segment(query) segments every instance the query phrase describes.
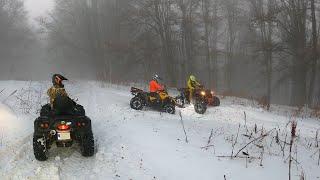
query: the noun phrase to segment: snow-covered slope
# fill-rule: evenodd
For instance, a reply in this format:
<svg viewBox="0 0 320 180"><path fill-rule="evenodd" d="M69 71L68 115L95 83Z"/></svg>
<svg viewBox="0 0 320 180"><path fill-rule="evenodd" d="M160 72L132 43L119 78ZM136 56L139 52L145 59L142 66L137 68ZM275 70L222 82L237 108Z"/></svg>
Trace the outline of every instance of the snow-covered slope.
<svg viewBox="0 0 320 180"><path fill-rule="evenodd" d="M222 107L210 108L205 115L197 115L191 106L184 109L177 109L176 115L172 115L161 113L148 109L141 111L130 110L129 103L130 98L129 87L108 85L104 86L95 82L73 82L65 87L71 96L78 99L80 104L84 105L88 116L93 120L93 128L97 152L93 158L82 158L78 147L66 148L54 148L50 150L50 159L46 162L39 162L34 159L32 145L33 121L36 117L41 104L48 102L45 93L50 84L46 82L30 82L2 81L0 85L0 123L0 175L1 179L99 179L148 180L152 179L165 180L213 180L218 179L247 180L281 180L288 179L288 158L289 146L285 144L284 151L281 150L287 133L286 143L290 138L290 121L294 120L298 121L298 136L293 147L293 156L292 179L300 179L300 175L304 172L306 179L315 180L320 178L320 168L318 164L319 147L316 147L316 133L320 126L320 120L303 117L291 117L291 107L274 106L272 112L267 112L257 107L252 106L252 101L230 98L222 99ZM223 157L218 156L230 156L234 145L234 155L249 142L272 130L262 141L255 141L242 151L237 158ZM249 153L250 159L243 158L243 152ZM182 125L182 121L186 131L188 142L186 141ZM280 140L277 144L277 133ZM179 117L180 111L183 121Z"/></svg>

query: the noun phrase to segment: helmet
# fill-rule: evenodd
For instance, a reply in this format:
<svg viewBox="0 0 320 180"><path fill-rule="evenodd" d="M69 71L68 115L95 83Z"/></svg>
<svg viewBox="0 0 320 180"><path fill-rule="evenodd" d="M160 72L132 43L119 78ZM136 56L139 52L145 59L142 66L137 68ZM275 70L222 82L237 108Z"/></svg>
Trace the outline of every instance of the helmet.
<svg viewBox="0 0 320 180"><path fill-rule="evenodd" d="M190 75L190 80L192 81L196 81L196 77L194 75Z"/></svg>
<svg viewBox="0 0 320 180"><path fill-rule="evenodd" d="M54 74L52 77L52 81L53 85L63 85L62 82L62 81L67 80L69 80L63 76L59 74Z"/></svg>
<svg viewBox="0 0 320 180"><path fill-rule="evenodd" d="M156 74L152 77L154 78L152 79L157 81L161 80L160 76Z"/></svg>

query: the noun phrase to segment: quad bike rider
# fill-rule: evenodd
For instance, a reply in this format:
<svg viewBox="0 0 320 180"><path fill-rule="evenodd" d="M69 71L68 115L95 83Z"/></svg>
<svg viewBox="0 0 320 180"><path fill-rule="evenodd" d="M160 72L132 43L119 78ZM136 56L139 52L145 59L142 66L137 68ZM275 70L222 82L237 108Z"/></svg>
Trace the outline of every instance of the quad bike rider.
<svg viewBox="0 0 320 180"><path fill-rule="evenodd" d="M195 111L200 114L204 114L206 111L208 105L213 106L219 106L220 104L220 100L217 96L216 98L214 91L208 90L205 89L204 86L199 83L194 75L191 75L188 80L187 83L187 87L189 88L183 88L179 89L180 93L180 95L176 97L177 105L179 107L184 107L185 104L190 104L188 103L193 102L194 104Z"/></svg>
<svg viewBox="0 0 320 180"><path fill-rule="evenodd" d="M152 80L151 80L149 84L149 88L150 92L144 92L143 90L133 87L131 89L131 93L135 96L131 99L130 104L131 108L137 110L142 110L145 106L172 114L176 113L175 112L175 103L174 98L170 97L167 92L164 86L159 83L161 79L158 75L154 75Z"/></svg>
<svg viewBox="0 0 320 180"><path fill-rule="evenodd" d="M93 156L94 152L94 138L92 132L91 121L89 117L85 116L85 111L82 106L74 102L68 95L64 87L63 82L66 78L59 74L53 74L52 81L53 85L47 92L50 99L50 104L45 105L41 108L40 115L34 122L33 147L35 158L40 161L44 161L48 159L48 151L51 147L54 142L56 143L57 147L70 147L75 142L80 143L81 154L86 157Z"/></svg>
<svg viewBox="0 0 320 180"><path fill-rule="evenodd" d="M156 73L156 76L155 74L149 84L150 100L150 102L155 103L159 103L161 99L160 94L161 91L162 93L165 89L165 87L159 82L162 80Z"/></svg>
<svg viewBox="0 0 320 180"><path fill-rule="evenodd" d="M187 82L187 86L188 88L189 94L187 98L187 99L189 103L193 100L193 96L196 89L200 89L201 84L199 83L194 75L190 75L190 76Z"/></svg>

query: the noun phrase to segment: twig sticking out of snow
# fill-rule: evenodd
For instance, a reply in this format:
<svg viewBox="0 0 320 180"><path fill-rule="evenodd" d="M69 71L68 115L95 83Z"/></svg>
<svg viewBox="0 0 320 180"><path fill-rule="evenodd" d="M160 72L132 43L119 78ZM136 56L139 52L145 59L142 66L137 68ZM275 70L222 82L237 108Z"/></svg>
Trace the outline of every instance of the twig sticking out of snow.
<svg viewBox="0 0 320 180"><path fill-rule="evenodd" d="M318 167L320 164L320 149L319 149L318 162Z"/></svg>
<svg viewBox="0 0 320 180"><path fill-rule="evenodd" d="M254 128L254 132L257 133L257 124L255 124Z"/></svg>
<svg viewBox="0 0 320 180"><path fill-rule="evenodd" d="M262 147L261 154L260 166L263 166L263 162L264 152L264 147Z"/></svg>
<svg viewBox="0 0 320 180"><path fill-rule="evenodd" d="M283 146L281 146L281 143L279 144L281 147L283 158L285 155L285 148L287 144L286 140L287 142L287 136L288 136L286 132L285 138L283 142Z"/></svg>
<svg viewBox="0 0 320 180"><path fill-rule="evenodd" d="M315 147L317 147L318 149L319 145L318 137L319 133L319 130L316 131L315 142Z"/></svg>
<svg viewBox="0 0 320 180"><path fill-rule="evenodd" d="M247 158L246 159L246 168L248 168L248 160L249 156L248 152L243 152L243 156L244 154Z"/></svg>
<svg viewBox="0 0 320 180"><path fill-rule="evenodd" d="M318 154L318 162L317 163L319 167L320 163L320 148L316 150L310 157L312 158L316 155Z"/></svg>
<svg viewBox="0 0 320 180"><path fill-rule="evenodd" d="M229 157L233 158L234 156L233 155L235 146L237 143L240 129L241 126L240 123L237 131L237 134L234 142L232 142L232 149L231 156Z"/></svg>
<svg viewBox="0 0 320 180"><path fill-rule="evenodd" d="M304 171L302 171L300 176L300 180L305 180L306 179L305 176Z"/></svg>
<svg viewBox="0 0 320 180"><path fill-rule="evenodd" d="M269 133L273 131L275 128L271 130L265 134L263 134L260 136L254 139L245 145L245 146L238 150L238 152L232 157L237 157L242 150L246 148L246 147L254 142L255 142L264 138L269 135Z"/></svg>
<svg viewBox="0 0 320 180"><path fill-rule="evenodd" d="M214 144L210 144L212 143L212 139L216 136L219 130L221 130L221 127L220 129L216 129L216 131L213 131L213 129L211 130L210 135L208 139L207 144L206 146L200 148L203 149L208 150L209 147L213 147L214 148L215 147ZM215 148L214 150L214 155L215 153Z"/></svg>
<svg viewBox="0 0 320 180"><path fill-rule="evenodd" d="M297 123L296 121L292 121L291 124L291 137L290 144L289 159L289 180L291 180L291 173L292 159L293 161L292 154L292 149L295 137L296 137L296 131Z"/></svg>
<svg viewBox="0 0 320 180"><path fill-rule="evenodd" d="M244 118L246 131L246 135L249 131L248 132L247 122L247 115L245 111L244 112Z"/></svg>
<svg viewBox="0 0 320 180"><path fill-rule="evenodd" d="M179 111L180 121L182 125L183 130L185 135L185 140L187 144L188 142L188 137L185 129L183 120L182 116L181 111Z"/></svg>
<svg viewBox="0 0 320 180"><path fill-rule="evenodd" d="M213 130L212 128L210 135L208 139L207 145L209 145L213 136Z"/></svg>
<svg viewBox="0 0 320 180"><path fill-rule="evenodd" d="M233 157L235 158L244 159L246 158L251 159L262 159L259 157L245 156L236 156L238 157ZM230 156L217 156L215 157L222 158L230 158Z"/></svg>

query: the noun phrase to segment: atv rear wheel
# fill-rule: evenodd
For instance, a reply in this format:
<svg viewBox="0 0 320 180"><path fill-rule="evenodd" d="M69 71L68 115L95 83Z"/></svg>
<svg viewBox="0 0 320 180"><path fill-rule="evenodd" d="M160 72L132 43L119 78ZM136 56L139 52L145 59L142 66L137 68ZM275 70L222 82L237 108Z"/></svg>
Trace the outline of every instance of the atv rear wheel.
<svg viewBox="0 0 320 180"><path fill-rule="evenodd" d="M214 96L213 99L213 106L216 106L214 107L219 106L220 106L220 99L216 96Z"/></svg>
<svg viewBox="0 0 320 180"><path fill-rule="evenodd" d="M194 108L196 112L196 113L200 114L204 114L206 112L207 108L207 104L203 101L197 101L194 106Z"/></svg>
<svg viewBox="0 0 320 180"><path fill-rule="evenodd" d="M142 110L144 105L143 102L143 100L139 97L135 97L131 99L130 104L131 108L137 110Z"/></svg>
<svg viewBox="0 0 320 180"><path fill-rule="evenodd" d="M80 143L81 148L81 152L82 156L86 157L90 157L94 155L94 138L92 133L89 133L85 135L81 138L81 145Z"/></svg>
<svg viewBox="0 0 320 180"><path fill-rule="evenodd" d="M167 104L169 105L165 105L164 109L166 113L173 114L175 114L175 106L171 104Z"/></svg>
<svg viewBox="0 0 320 180"><path fill-rule="evenodd" d="M33 139L33 146L34 154L35 158L39 161L46 161L48 159L47 152L47 148L46 139L44 137L40 137L34 136Z"/></svg>
<svg viewBox="0 0 320 180"><path fill-rule="evenodd" d="M85 116L85 110L82 105L77 104L75 107L75 114L81 116Z"/></svg>

